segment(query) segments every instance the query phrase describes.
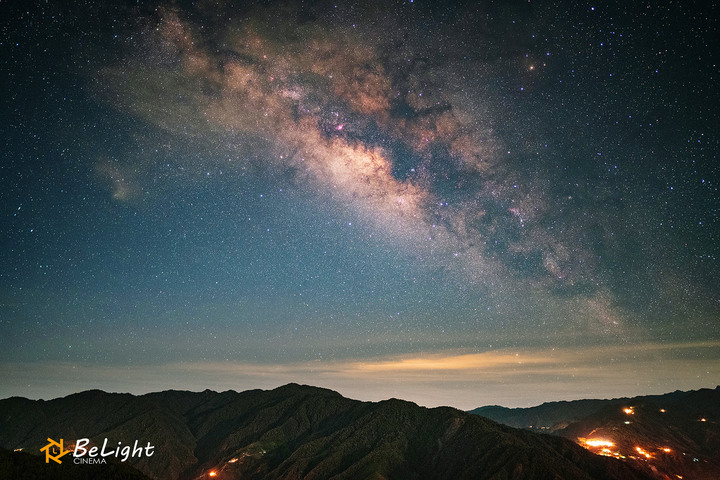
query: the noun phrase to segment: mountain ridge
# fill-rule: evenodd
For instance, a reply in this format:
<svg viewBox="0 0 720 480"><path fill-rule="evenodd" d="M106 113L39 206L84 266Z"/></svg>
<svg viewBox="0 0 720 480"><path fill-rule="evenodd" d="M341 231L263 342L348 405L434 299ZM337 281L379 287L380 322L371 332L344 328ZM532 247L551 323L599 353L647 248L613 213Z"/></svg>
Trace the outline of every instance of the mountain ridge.
<svg viewBox="0 0 720 480"><path fill-rule="evenodd" d="M349 399L332 390L289 383L274 390L260 390L213 392L163 391L138 396L93 390L47 401L37 401L13 398L0 401L0 447L40 453L48 438L67 439L90 438L93 445L100 445L104 438L126 445L137 439L142 444L149 441L155 448L154 456L130 459L122 466L131 466L149 478L187 480L215 474L215 478L286 479L420 479L505 478L524 479L547 478L586 479L648 479L647 475L620 462L594 455L565 439L519 430L449 407L426 408L398 398L368 403Z"/></svg>

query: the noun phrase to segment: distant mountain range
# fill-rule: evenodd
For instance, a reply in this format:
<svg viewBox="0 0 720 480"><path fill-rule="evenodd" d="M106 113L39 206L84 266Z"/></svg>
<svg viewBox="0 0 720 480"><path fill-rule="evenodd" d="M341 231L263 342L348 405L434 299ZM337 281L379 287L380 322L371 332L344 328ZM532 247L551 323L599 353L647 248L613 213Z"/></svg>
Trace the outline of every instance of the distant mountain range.
<svg viewBox="0 0 720 480"><path fill-rule="evenodd" d="M641 480L652 477L630 464L594 454L568 439L505 426L483 417L447 407L429 409L396 399L379 402L362 402L348 399L333 391L291 384L270 391L202 392L167 391L139 396L88 391L49 401L13 397L0 402L0 479L60 478L253 479L591 479ZM71 451L76 443L83 444L89 439L83 448L97 447L96 452L110 453L107 464L77 464L72 452L59 458L61 464L45 458L43 448L62 439L64 450ZM122 447L133 445L137 439L139 445L152 445L151 457L144 451L122 463ZM45 450L58 455L59 448Z"/></svg>
<svg viewBox="0 0 720 480"><path fill-rule="evenodd" d="M529 408L508 408L496 406L481 407L470 412L513 427L550 433L578 442L589 450L602 455L615 457L643 470L658 479L674 479L715 480L720 479L720 387L687 392L676 391L668 394L606 400L583 400L568 402L552 402Z"/></svg>

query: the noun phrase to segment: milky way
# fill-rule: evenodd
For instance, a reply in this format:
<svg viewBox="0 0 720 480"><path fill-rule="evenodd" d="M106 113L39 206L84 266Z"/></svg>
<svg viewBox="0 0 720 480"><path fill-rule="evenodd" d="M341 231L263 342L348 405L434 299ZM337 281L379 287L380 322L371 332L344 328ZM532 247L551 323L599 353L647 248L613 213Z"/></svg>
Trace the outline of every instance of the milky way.
<svg viewBox="0 0 720 480"><path fill-rule="evenodd" d="M246 4L202 1L183 5L156 3L76 7L4 5L3 42L5 159L1 166L3 246L0 256L0 366L7 380L0 394L50 397L94 387L138 392L167 388L245 389L298 381L329 387L359 398L403 397L427 405L531 404L550 399L642 394L710 386L719 378L718 180L717 12L670 4L626 6L472 3L450 7L403 1L381 6L285 2Z"/></svg>

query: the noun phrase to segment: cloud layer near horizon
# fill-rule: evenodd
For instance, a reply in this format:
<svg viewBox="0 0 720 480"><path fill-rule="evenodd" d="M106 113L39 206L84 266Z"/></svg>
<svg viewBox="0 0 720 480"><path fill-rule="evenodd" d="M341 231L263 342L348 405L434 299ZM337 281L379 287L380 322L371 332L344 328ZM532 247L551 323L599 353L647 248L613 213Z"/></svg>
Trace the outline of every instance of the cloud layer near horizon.
<svg viewBox="0 0 720 480"><path fill-rule="evenodd" d="M336 390L348 397L369 401L383 400L394 396L430 407L448 405L463 409L495 404L512 407L534 405L527 397L527 388L551 388L552 393L544 401L629 396L638 390L651 394L662 394L674 389L691 389L698 379L710 385L720 374L720 342L703 342L664 344L646 344L613 347L491 350L481 353L467 353L452 351L371 359L264 364L236 362L181 362L131 367L66 364L3 364L2 369L6 384L1 398L18 388L26 375L43 378L27 394L32 398L46 398L46 391L58 391L60 395L74 393L80 387L141 394L168 389L197 390L208 388L220 391L227 389L274 388L285 383L304 383ZM667 370L675 372L670 383L666 374ZM606 387L609 380L613 382L612 388Z"/></svg>

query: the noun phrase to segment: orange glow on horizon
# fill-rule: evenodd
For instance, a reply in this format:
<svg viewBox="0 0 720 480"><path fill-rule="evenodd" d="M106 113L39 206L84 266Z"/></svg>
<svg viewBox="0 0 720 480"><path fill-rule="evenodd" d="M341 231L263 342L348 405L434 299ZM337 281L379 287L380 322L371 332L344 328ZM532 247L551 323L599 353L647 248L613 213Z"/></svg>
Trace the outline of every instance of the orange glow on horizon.
<svg viewBox="0 0 720 480"><path fill-rule="evenodd" d="M210 471L209 474L210 477L215 477L217 474L218 473L214 471Z"/></svg>
<svg viewBox="0 0 720 480"><path fill-rule="evenodd" d="M634 412L634 407L626 407L622 409L625 414L632 415L636 412Z"/></svg>
<svg viewBox="0 0 720 480"><path fill-rule="evenodd" d="M536 364L548 361L545 357L525 355L521 356L517 353L503 352L485 352L485 353L450 355L428 355L420 357L399 358L378 362L357 362L352 365L356 371L373 372L438 370L465 370L495 367L514 366L520 364Z"/></svg>

